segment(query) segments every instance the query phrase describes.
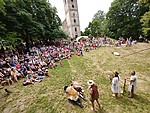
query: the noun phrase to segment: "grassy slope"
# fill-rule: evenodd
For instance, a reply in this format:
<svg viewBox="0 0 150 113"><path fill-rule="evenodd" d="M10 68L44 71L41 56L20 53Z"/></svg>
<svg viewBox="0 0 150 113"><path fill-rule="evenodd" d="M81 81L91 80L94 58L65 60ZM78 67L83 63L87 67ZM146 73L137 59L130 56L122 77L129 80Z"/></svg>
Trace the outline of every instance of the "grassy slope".
<svg viewBox="0 0 150 113"><path fill-rule="evenodd" d="M14 85L6 87L14 92L8 96L5 94L4 89L0 89L0 112L7 113L21 113L19 112L28 113L91 113L90 106L90 101L83 101L84 109L82 109L79 107L71 104L67 101L67 97L63 91L63 87L69 84L71 80L76 80L82 83L82 85L84 88L87 98L90 98L87 90L87 83L86 85L87 80L92 79L97 83L99 87L100 97L100 102L104 108L99 110L96 105L96 112L107 113L140 113L138 112L147 113L150 111L150 89L149 91L150 83L150 50L140 51L150 47L150 44L138 44L131 47L102 47L97 50L94 50L84 54L84 56L79 57L74 55L73 58L69 60L63 60L63 67L58 66L56 69L50 71L52 78L45 78L42 82L27 86L22 86L22 80L18 81L20 82ZM112 73L114 70L118 70L122 79L126 76L130 76L129 73L131 70L135 70L138 77L138 87L137 94L135 99L131 99L127 98L127 92L125 96L119 95L119 99L116 100L112 95L111 90L111 84L107 76ZM120 52L121 56L115 56L111 53L115 51Z"/></svg>

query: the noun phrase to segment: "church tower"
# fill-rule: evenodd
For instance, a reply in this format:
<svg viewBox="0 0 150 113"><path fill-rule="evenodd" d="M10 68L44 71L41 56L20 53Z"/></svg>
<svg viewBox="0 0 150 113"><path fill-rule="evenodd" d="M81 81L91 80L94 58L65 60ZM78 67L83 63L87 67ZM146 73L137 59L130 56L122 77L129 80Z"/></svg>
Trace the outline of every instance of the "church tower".
<svg viewBox="0 0 150 113"><path fill-rule="evenodd" d="M63 29L67 34L70 38L75 38L81 35L80 30L80 23L79 18L78 7L77 0L64 0L63 3L64 1L65 16L65 20L64 20L62 28L63 28Z"/></svg>

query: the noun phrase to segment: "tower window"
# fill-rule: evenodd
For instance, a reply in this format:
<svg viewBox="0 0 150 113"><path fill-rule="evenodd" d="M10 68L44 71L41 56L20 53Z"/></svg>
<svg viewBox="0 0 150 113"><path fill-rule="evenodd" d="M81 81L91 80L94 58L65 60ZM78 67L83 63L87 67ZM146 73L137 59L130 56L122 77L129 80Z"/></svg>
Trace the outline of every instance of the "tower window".
<svg viewBox="0 0 150 113"><path fill-rule="evenodd" d="M75 13L73 13L73 17L75 17Z"/></svg>
<svg viewBox="0 0 150 113"><path fill-rule="evenodd" d="M74 23L76 23L76 19L74 19Z"/></svg>
<svg viewBox="0 0 150 113"><path fill-rule="evenodd" d="M74 5L72 5L72 8L74 8Z"/></svg>
<svg viewBox="0 0 150 113"><path fill-rule="evenodd" d="M76 34L75 37L76 38L79 36Z"/></svg>
<svg viewBox="0 0 150 113"><path fill-rule="evenodd" d="M70 1L73 2L73 0Z"/></svg>
<svg viewBox="0 0 150 113"><path fill-rule="evenodd" d="M75 31L77 31L77 28L75 28Z"/></svg>

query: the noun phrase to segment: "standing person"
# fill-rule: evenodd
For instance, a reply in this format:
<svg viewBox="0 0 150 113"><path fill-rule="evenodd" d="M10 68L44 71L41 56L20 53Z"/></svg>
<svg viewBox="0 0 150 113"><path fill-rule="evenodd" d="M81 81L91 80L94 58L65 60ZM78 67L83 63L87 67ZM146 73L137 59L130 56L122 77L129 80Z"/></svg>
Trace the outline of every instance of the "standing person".
<svg viewBox="0 0 150 113"><path fill-rule="evenodd" d="M129 85L128 91L129 89L130 94L129 98L133 98L136 91L137 77L135 74L135 71L131 71L131 76L129 82L130 82ZM128 78L127 79L128 81Z"/></svg>
<svg viewBox="0 0 150 113"><path fill-rule="evenodd" d="M94 112L95 110L94 103L95 99L96 101L99 106L100 109L100 104L98 100L99 96L98 87L94 82L93 80L88 80L88 82L87 83L89 87L88 86L90 95L90 100L92 104L92 108L91 108Z"/></svg>
<svg viewBox="0 0 150 113"><path fill-rule="evenodd" d="M115 74L113 79L112 80L112 87L113 97L114 95L117 99L120 88L119 80L120 80L119 74L115 69L114 74Z"/></svg>
<svg viewBox="0 0 150 113"><path fill-rule="evenodd" d="M129 40L129 46L133 45L132 44L132 37L130 37Z"/></svg>

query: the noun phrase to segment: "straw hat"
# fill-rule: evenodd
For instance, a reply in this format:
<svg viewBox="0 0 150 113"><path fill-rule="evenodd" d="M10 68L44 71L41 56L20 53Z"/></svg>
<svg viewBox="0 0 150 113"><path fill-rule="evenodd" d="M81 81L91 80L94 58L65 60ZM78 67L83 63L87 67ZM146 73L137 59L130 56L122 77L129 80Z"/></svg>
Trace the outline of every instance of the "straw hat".
<svg viewBox="0 0 150 113"><path fill-rule="evenodd" d="M115 69L114 74L118 74L120 73L116 70Z"/></svg>
<svg viewBox="0 0 150 113"><path fill-rule="evenodd" d="M92 80L88 80L87 83L90 87L91 86L94 84L94 81Z"/></svg>

